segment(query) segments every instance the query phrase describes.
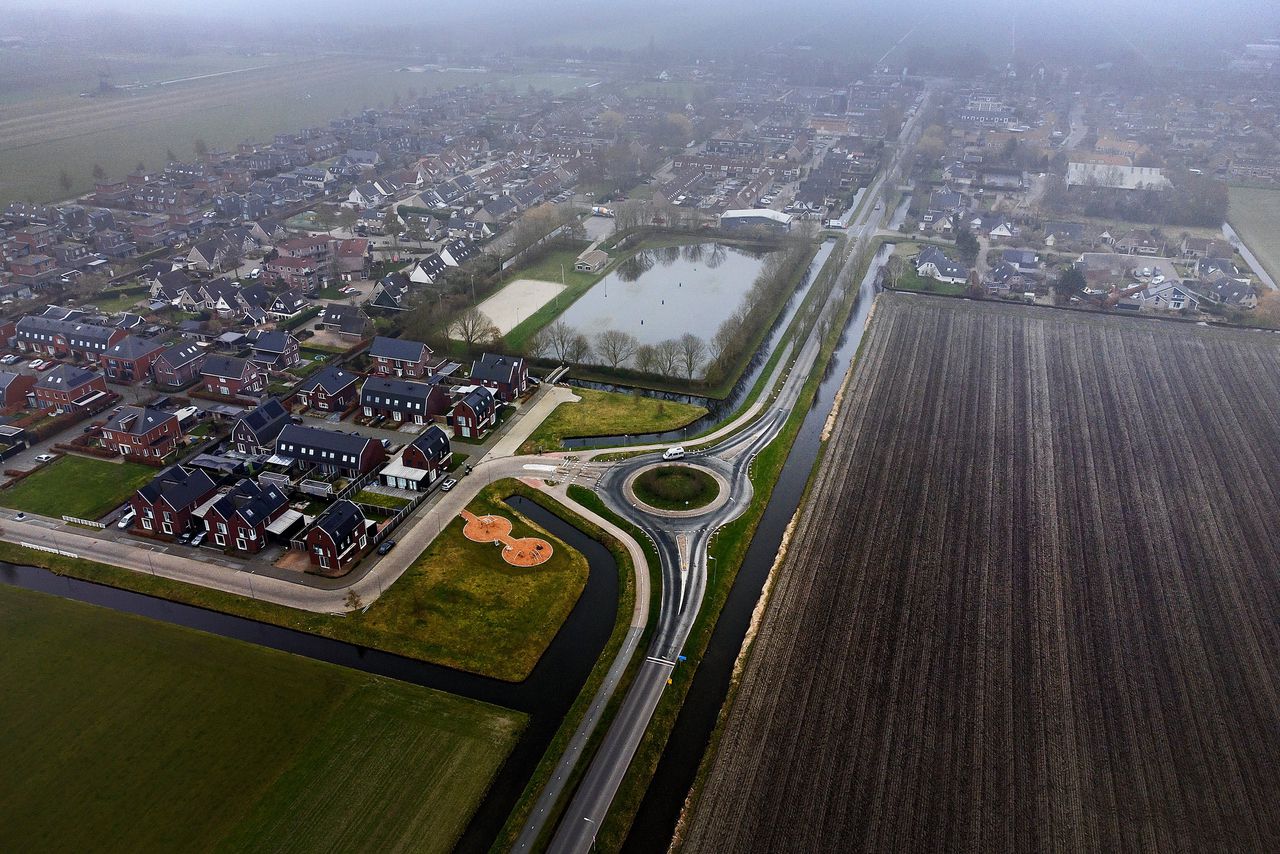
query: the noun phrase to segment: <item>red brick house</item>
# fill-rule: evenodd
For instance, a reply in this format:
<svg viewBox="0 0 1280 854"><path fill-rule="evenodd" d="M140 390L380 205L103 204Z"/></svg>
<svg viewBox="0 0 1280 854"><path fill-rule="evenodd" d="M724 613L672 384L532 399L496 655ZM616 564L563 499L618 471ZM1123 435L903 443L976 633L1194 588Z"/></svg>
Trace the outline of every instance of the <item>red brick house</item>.
<svg viewBox="0 0 1280 854"><path fill-rule="evenodd" d="M203 521L210 541L228 552L244 554L256 554L266 545L268 528L289 510L287 496L274 484L261 485L251 480L243 479L228 492L215 500L204 509Z"/></svg>
<svg viewBox="0 0 1280 854"><path fill-rule="evenodd" d="M36 383L36 376L6 371L0 371L0 408L7 409L26 407L27 397Z"/></svg>
<svg viewBox="0 0 1280 854"><path fill-rule="evenodd" d="M365 417L390 419L397 422L425 424L447 412L450 404L449 395L437 376L423 382L375 376L367 379L361 388L360 397L361 410Z"/></svg>
<svg viewBox="0 0 1280 854"><path fill-rule="evenodd" d="M263 392L267 385L267 375L254 361L239 358L217 355L207 355L201 367L201 373L205 390L212 394L221 396L256 395Z"/></svg>
<svg viewBox="0 0 1280 854"><path fill-rule="evenodd" d="M151 378L153 365L165 348L157 341L127 334L99 356L99 361L109 381L129 384L146 380Z"/></svg>
<svg viewBox="0 0 1280 854"><path fill-rule="evenodd" d="M366 519L358 506L349 500L340 500L326 509L307 532L304 538L312 566L324 574L337 575L348 571L359 559L366 549L373 524Z"/></svg>
<svg viewBox="0 0 1280 854"><path fill-rule="evenodd" d="M431 363L433 352L426 344L414 341L376 336L373 341L368 354L375 374L379 376L401 378L421 378L432 375Z"/></svg>
<svg viewBox="0 0 1280 854"><path fill-rule="evenodd" d="M246 336L252 351L250 359L266 368L288 369L299 362L300 358L299 354L300 346L297 338L288 332L281 330L266 331L254 330Z"/></svg>
<svg viewBox="0 0 1280 854"><path fill-rule="evenodd" d="M102 428L102 443L106 448L118 451L122 456L137 456L161 459L174 451L183 435L178 418L173 413L151 408L128 405L120 408Z"/></svg>
<svg viewBox="0 0 1280 854"><path fill-rule="evenodd" d="M58 357L70 355L96 360L100 355L127 335L124 330L90 324L77 319L78 311L70 319L41 315L31 315L21 318L16 325L17 344L21 350Z"/></svg>
<svg viewBox="0 0 1280 854"><path fill-rule="evenodd" d="M106 381L102 375L72 365L60 364L38 380L34 386L38 407L43 410L59 409L69 411L86 406L108 392Z"/></svg>
<svg viewBox="0 0 1280 854"><path fill-rule="evenodd" d="M497 403L491 391L481 386L474 386L464 391L463 395L455 405L449 417L450 423L454 426L454 438L475 439L495 426Z"/></svg>
<svg viewBox="0 0 1280 854"><path fill-rule="evenodd" d="M448 469L452 454L448 437L439 426L431 425L378 473L380 481L388 487L418 491L429 489Z"/></svg>
<svg viewBox="0 0 1280 854"><path fill-rule="evenodd" d="M155 359L152 366L157 385L175 388L185 386L199 378L206 353L206 348L197 343L188 342L178 344L162 351Z"/></svg>
<svg viewBox="0 0 1280 854"><path fill-rule="evenodd" d="M149 483L137 491L130 502L136 515L133 525L134 532L170 540L175 539L189 528L195 510L216 494L216 485L204 470L173 466L162 471Z"/></svg>
<svg viewBox="0 0 1280 854"><path fill-rule="evenodd" d="M297 389L297 400L306 407L325 412L343 412L356 401L358 375L336 366L327 366L301 383Z"/></svg>
<svg viewBox="0 0 1280 854"><path fill-rule="evenodd" d="M325 473L349 476L357 476L368 472L386 460L386 453L381 443L374 439L359 435L304 426L290 423L280 431L275 444L275 454L295 460L304 467L315 466Z"/></svg>
<svg viewBox="0 0 1280 854"><path fill-rule="evenodd" d="M525 393L528 388L528 368L524 358L496 354L484 353L481 358L473 363L471 374L471 381L489 388L501 402L510 403Z"/></svg>
<svg viewBox="0 0 1280 854"><path fill-rule="evenodd" d="M270 280L280 280L288 289L297 289L307 293L314 293L319 290L322 282L319 263L314 259L279 256L265 263L266 276Z"/></svg>

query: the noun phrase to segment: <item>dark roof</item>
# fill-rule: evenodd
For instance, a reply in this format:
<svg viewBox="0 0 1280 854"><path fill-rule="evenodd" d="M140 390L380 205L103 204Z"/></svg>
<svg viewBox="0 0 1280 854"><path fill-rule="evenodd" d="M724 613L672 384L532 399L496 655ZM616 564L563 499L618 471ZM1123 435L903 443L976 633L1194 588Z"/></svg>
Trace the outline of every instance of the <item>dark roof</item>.
<svg viewBox="0 0 1280 854"><path fill-rule="evenodd" d="M335 543L340 543L346 540L361 526L365 523L365 518L362 512L356 504L348 500L340 500L333 504L322 513L315 523L315 527L326 532Z"/></svg>
<svg viewBox="0 0 1280 854"><path fill-rule="evenodd" d="M153 505L163 500L176 509L195 505L216 488L215 484L206 472L200 469L187 469L176 465L162 471L150 482L138 490L138 494L148 503Z"/></svg>
<svg viewBox="0 0 1280 854"><path fill-rule="evenodd" d="M476 387L469 391L460 401L468 406L480 417L484 417L495 408L495 399L491 391L483 387Z"/></svg>
<svg viewBox="0 0 1280 854"><path fill-rule="evenodd" d="M298 391L307 392L319 388L331 395L341 391L356 382L359 376L337 366L329 365L304 381L298 386Z"/></svg>
<svg viewBox="0 0 1280 854"><path fill-rule="evenodd" d="M480 359L473 363L471 374L473 380L507 383L513 382L517 372L523 364L523 358L496 354L484 353Z"/></svg>
<svg viewBox="0 0 1280 854"><path fill-rule="evenodd" d="M323 324L327 326L336 326L342 333L358 335L363 334L369 318L363 314L358 307L344 304L331 303L327 306Z"/></svg>
<svg viewBox="0 0 1280 854"><path fill-rule="evenodd" d="M212 509L216 510L223 518L230 519L238 513L243 520L252 525L256 525L262 520L268 518L286 504L289 498L274 484L269 483L264 486L251 480L242 479L227 493L214 503Z"/></svg>
<svg viewBox="0 0 1280 854"><path fill-rule="evenodd" d="M411 443L411 447L417 448L429 459L438 459L449 453L450 443L447 434L436 424L429 427Z"/></svg>
<svg viewBox="0 0 1280 854"><path fill-rule="evenodd" d="M276 443L278 453L281 444L285 443L350 455L358 457L372 439L362 436L299 425L289 423L278 435ZM285 452L285 456L294 456L289 452Z"/></svg>
<svg viewBox="0 0 1280 854"><path fill-rule="evenodd" d="M290 336L288 332L276 330L256 332L250 336L251 346L255 349L265 352L279 354L285 352Z"/></svg>
<svg viewBox="0 0 1280 854"><path fill-rule="evenodd" d="M162 410L145 407L125 405L106 422L105 429L135 435L144 435L151 430L172 419L176 421L176 415Z"/></svg>
<svg viewBox="0 0 1280 854"><path fill-rule="evenodd" d="M240 417L234 426L233 431L243 425L251 431L261 445L273 443L283 428L291 422L289 413L278 398L271 397Z"/></svg>
<svg viewBox="0 0 1280 854"><path fill-rule="evenodd" d="M60 364L37 381L36 388L60 390L79 387L96 379L99 375L88 370L67 364Z"/></svg>
<svg viewBox="0 0 1280 854"><path fill-rule="evenodd" d="M127 359L136 359L157 352L163 348L162 344L154 340L145 339L131 335L127 335L105 351L105 356Z"/></svg>
<svg viewBox="0 0 1280 854"><path fill-rule="evenodd" d="M240 378L244 376L247 360L234 357L219 355L209 355L202 364L201 371L203 375L230 378Z"/></svg>
<svg viewBox="0 0 1280 854"><path fill-rule="evenodd" d="M7 389L12 382L18 378L21 374L9 371L0 370L0 393Z"/></svg>
<svg viewBox="0 0 1280 854"><path fill-rule="evenodd" d="M119 330L114 328L85 323L74 320L63 320L42 316L25 316L17 322L16 329L21 332L36 332L56 334L97 343L104 343Z"/></svg>
<svg viewBox="0 0 1280 854"><path fill-rule="evenodd" d="M373 341L369 350L369 357L381 357L396 360L416 362L430 355L432 350L424 343L405 339L399 339L377 336Z"/></svg>
<svg viewBox="0 0 1280 854"><path fill-rule="evenodd" d="M387 395L410 400L426 400L439 383L439 378L435 377L417 381L377 376L371 376L366 380L361 389L361 401L365 400L366 395L373 394Z"/></svg>

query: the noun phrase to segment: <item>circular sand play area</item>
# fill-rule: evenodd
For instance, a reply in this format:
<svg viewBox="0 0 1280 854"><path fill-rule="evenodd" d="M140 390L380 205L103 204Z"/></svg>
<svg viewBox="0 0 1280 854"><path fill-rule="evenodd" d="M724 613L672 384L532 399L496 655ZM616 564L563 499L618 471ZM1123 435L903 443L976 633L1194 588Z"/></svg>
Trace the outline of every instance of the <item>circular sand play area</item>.
<svg viewBox="0 0 1280 854"><path fill-rule="evenodd" d="M521 538L511 538L512 522L505 517L492 515L478 516L465 510L461 514L466 521L463 531L464 537L475 542L490 542L502 545L502 558L510 565L520 567L533 567L544 563L552 557L553 551L551 544L540 538L529 537Z"/></svg>

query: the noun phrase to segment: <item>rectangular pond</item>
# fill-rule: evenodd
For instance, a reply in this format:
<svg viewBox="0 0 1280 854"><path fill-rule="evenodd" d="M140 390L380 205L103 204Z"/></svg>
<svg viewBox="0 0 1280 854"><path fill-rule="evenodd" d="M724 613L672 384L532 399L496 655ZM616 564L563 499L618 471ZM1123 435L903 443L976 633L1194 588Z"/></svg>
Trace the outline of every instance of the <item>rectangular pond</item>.
<svg viewBox="0 0 1280 854"><path fill-rule="evenodd" d="M707 241L668 247L643 249L623 262L566 310L561 319L590 338L608 329L630 332L644 345L691 333L709 341L723 321L737 308L759 274L769 251Z"/></svg>

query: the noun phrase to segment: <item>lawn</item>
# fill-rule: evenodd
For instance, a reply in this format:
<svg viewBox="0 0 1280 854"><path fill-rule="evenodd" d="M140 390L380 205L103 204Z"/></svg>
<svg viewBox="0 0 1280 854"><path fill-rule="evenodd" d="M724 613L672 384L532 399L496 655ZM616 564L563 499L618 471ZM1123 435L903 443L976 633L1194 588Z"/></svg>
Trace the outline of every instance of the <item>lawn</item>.
<svg viewBox="0 0 1280 854"><path fill-rule="evenodd" d="M689 466L671 465L649 469L638 476L632 485L637 498L649 506L667 510L687 510L705 506L718 496L719 488L714 478L704 471Z"/></svg>
<svg viewBox="0 0 1280 854"><path fill-rule="evenodd" d="M120 463L75 456L64 456L0 494L0 506L7 507L56 518L66 515L92 520L96 520L124 502L139 488L151 480L158 470L135 463Z"/></svg>
<svg viewBox="0 0 1280 854"><path fill-rule="evenodd" d="M366 490L362 490L351 499L357 503L370 505L396 511L410 503L409 499Z"/></svg>
<svg viewBox="0 0 1280 854"><path fill-rule="evenodd" d="M643 396L576 388L573 392L583 399L579 402L562 403L544 420L520 449L520 453L533 453L560 449L561 439L569 438L662 432L680 428L696 420L708 412L704 407Z"/></svg>
<svg viewBox="0 0 1280 854"><path fill-rule="evenodd" d="M0 730L0 802L5 848L12 851L371 850L450 851L523 727L523 715L485 704L236 641L25 590L0 586L1 679L6 686Z"/></svg>
<svg viewBox="0 0 1280 854"><path fill-rule="evenodd" d="M1229 222L1266 270L1274 279L1280 279L1280 235L1275 226L1280 213L1280 190L1272 189L1231 187L1230 194Z"/></svg>
<svg viewBox="0 0 1280 854"><path fill-rule="evenodd" d="M539 536L552 544L555 553L549 562L530 570L509 566L492 544L472 542L462 535L463 519L454 519L394 585L363 614L356 618L365 628L413 638L422 658L444 665L516 682L526 678L575 604L585 584L589 569L583 556L503 503L503 499L517 492L515 481L505 480L486 487L467 508L476 515L501 514L514 522L512 537Z"/></svg>

